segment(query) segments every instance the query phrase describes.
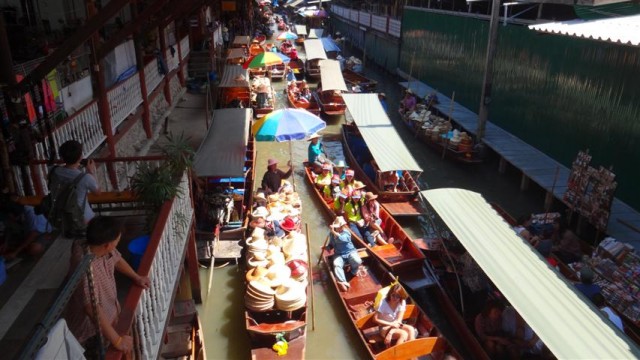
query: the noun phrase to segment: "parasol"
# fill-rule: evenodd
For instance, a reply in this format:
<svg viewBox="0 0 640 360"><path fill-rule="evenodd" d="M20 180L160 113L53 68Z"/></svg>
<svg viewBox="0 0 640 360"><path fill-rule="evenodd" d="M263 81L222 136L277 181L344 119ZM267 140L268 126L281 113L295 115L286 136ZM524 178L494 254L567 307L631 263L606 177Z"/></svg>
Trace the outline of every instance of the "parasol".
<svg viewBox="0 0 640 360"><path fill-rule="evenodd" d="M290 31L285 31L278 35L277 40L295 40L299 37L296 34Z"/></svg>
<svg viewBox="0 0 640 360"><path fill-rule="evenodd" d="M269 66L283 63L283 60L279 56L272 52L263 52L249 58L243 65L243 69L252 68L257 68Z"/></svg>

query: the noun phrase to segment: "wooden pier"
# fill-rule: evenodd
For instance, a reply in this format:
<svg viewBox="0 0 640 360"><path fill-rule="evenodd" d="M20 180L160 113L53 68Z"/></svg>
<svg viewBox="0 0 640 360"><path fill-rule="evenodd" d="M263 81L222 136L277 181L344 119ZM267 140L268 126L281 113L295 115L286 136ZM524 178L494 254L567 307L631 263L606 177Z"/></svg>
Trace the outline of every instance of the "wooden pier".
<svg viewBox="0 0 640 360"><path fill-rule="evenodd" d="M567 185L570 169L512 134L492 123L487 121L483 143L501 156L499 171L504 172L508 163L521 171L521 189L527 189L530 182L534 182L547 191L545 204L550 204L554 197L561 201L567 189ZM629 243L640 250L640 213L619 199L614 198L606 233L620 241ZM451 113L451 119L470 134L476 135L478 115L472 111L459 104L454 102L452 108L450 98L427 85L416 80L399 83L405 88L410 88L417 96L422 98L426 95L436 93L440 104L434 105L439 111L445 114ZM408 74L398 71L399 75L405 78L409 78Z"/></svg>

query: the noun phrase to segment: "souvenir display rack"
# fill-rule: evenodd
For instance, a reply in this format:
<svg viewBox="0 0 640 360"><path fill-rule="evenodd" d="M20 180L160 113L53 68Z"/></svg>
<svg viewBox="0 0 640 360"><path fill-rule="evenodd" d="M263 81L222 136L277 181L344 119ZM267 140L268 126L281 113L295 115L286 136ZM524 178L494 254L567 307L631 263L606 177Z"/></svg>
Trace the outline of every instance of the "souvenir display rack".
<svg viewBox="0 0 640 360"><path fill-rule="evenodd" d="M609 219L611 206L617 184L615 181L615 175L612 171L601 166L597 169L589 165L592 158L587 149L587 152L580 151L576 159L573 163L567 186L567 190L564 195L563 200L570 209L577 212L584 217L597 229L604 232L607 227Z"/></svg>

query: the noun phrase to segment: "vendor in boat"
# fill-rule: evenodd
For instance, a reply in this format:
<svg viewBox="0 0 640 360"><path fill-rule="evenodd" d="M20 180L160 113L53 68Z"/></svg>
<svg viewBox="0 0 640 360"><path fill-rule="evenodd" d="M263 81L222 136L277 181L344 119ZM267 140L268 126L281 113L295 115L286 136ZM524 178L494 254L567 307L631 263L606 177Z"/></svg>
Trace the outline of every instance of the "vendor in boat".
<svg viewBox="0 0 640 360"><path fill-rule="evenodd" d="M407 89L405 92L405 96L403 98L400 103L400 110L401 114L411 113L415 108L417 104L417 101L415 96L411 90Z"/></svg>
<svg viewBox="0 0 640 360"><path fill-rule="evenodd" d="M361 201L362 195L359 190L354 190L351 195L344 204L344 213L349 225L349 228L359 237L367 242L370 247L375 246L375 239L370 230L366 225L365 221L362 217L361 209L362 205Z"/></svg>
<svg viewBox="0 0 640 360"><path fill-rule="evenodd" d="M267 170L264 175L261 184L261 188L266 194L277 193L282 183L282 180L290 177L293 171L293 167L290 160L286 165L289 166L289 170L285 172L277 168L278 161L274 159L268 159L268 165Z"/></svg>
<svg viewBox="0 0 640 360"><path fill-rule="evenodd" d="M329 249L334 249L334 255L332 261L335 275L337 280L337 284L341 291L345 292L349 290L350 285L346 278L344 268L346 263L349 264L352 276L356 275L362 262L354 245L351 238L351 234L347 228L347 224L345 220L342 216L337 216L333 223L329 226L330 232L330 236Z"/></svg>
<svg viewBox="0 0 640 360"><path fill-rule="evenodd" d="M269 103L268 98L269 100L269 88L268 86L264 84L260 84L257 88L257 95L256 99L258 107L259 108L264 108L268 107Z"/></svg>
<svg viewBox="0 0 640 360"><path fill-rule="evenodd" d="M380 327L380 332L384 339L384 344L389 348L394 338L396 341L396 345L415 339L417 331L413 326L402 323L406 309L406 301L408 294L399 283L395 283L389 290L376 309L374 320Z"/></svg>

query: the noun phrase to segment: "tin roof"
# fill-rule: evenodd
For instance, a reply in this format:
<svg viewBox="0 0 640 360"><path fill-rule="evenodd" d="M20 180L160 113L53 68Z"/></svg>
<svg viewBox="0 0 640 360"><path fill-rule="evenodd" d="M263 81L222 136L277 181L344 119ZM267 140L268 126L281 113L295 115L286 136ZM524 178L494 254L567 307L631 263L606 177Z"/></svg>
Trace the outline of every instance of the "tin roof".
<svg viewBox="0 0 640 360"><path fill-rule="evenodd" d="M603 19L586 21L581 19L533 25L529 25L529 29L545 33L558 34L602 41L634 46L640 46L640 15L629 16Z"/></svg>

